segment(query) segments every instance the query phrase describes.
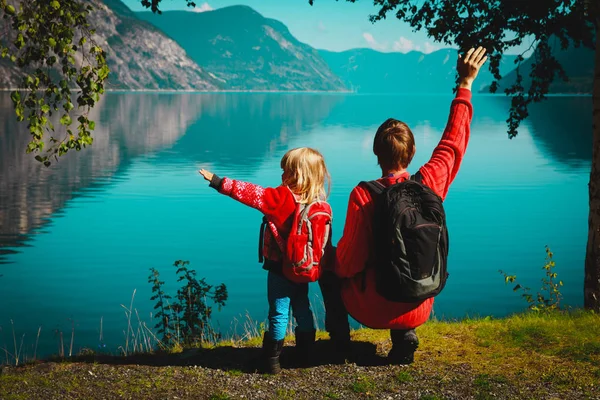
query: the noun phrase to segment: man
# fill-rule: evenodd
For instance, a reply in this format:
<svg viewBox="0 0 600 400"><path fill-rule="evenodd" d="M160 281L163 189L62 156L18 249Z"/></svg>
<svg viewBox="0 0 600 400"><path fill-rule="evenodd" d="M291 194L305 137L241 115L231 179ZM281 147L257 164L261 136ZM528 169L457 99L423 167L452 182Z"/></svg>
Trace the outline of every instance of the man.
<svg viewBox="0 0 600 400"><path fill-rule="evenodd" d="M373 263L375 242L373 227L374 202L369 190L359 184L351 191L343 234L335 251L331 253L330 270L325 272L319 282L323 295L326 311L326 328L339 353L346 354L350 342L348 314L365 326L376 329L390 329L392 348L388 355L389 362L395 364L408 364L413 362L418 343L415 328L426 322L431 312L434 301L433 297L414 303L403 303L387 300L377 292L374 269L366 267ZM459 76L458 90L451 105L450 114L444 133L431 158L419 171L423 184L433 190L443 200L446 196L450 185L457 174L468 144L472 114L471 87L481 67L487 59L484 49L480 47L468 51L464 57L459 55L457 65ZM374 139L373 150L383 174L376 180L386 187L410 179L407 169L415 153L414 137L409 127L403 122L390 118L379 127Z"/></svg>

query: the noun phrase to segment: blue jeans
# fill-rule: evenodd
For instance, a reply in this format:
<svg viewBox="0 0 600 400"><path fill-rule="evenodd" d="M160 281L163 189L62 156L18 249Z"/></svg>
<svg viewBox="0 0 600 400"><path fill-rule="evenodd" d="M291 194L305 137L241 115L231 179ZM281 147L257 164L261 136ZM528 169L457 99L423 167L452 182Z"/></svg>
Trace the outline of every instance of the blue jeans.
<svg viewBox="0 0 600 400"><path fill-rule="evenodd" d="M291 306L293 315L297 323L297 330L301 332L310 332L315 330L312 310L311 310L308 298L308 283L296 283L289 280L280 273L269 271L268 276L267 287L269 306L269 330L271 339L276 341L284 339L289 319L289 311Z"/></svg>

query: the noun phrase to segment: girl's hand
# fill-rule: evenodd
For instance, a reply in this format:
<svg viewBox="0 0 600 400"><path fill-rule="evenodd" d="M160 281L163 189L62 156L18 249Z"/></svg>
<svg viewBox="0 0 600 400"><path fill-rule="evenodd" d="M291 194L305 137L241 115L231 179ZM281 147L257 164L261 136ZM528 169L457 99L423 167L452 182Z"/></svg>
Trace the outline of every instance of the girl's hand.
<svg viewBox="0 0 600 400"><path fill-rule="evenodd" d="M459 87L470 89L473 82L477 76L480 69L487 59L487 56L484 56L486 51L483 47L478 47L477 49L471 48L466 54L464 58L459 54L458 58L457 67L460 79L459 82Z"/></svg>
<svg viewBox="0 0 600 400"><path fill-rule="evenodd" d="M206 180L210 182L212 179L214 175L214 174L204 169L200 169L199 172L204 178Z"/></svg>

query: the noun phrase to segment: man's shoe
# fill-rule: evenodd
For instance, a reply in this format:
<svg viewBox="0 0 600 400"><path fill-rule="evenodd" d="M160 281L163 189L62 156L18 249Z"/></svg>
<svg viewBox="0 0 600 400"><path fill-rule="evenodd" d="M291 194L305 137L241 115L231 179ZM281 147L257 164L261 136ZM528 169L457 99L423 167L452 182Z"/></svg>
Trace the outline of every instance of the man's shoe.
<svg viewBox="0 0 600 400"><path fill-rule="evenodd" d="M393 346L387 357L389 363L397 365L407 365L414 362L414 354L419 344L418 338L414 329L406 331L392 331L391 333Z"/></svg>

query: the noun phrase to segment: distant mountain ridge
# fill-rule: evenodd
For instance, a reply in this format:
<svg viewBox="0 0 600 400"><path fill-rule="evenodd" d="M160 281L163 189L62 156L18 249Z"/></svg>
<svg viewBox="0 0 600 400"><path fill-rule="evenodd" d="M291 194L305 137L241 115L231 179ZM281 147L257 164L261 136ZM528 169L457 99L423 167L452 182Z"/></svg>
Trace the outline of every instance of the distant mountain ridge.
<svg viewBox="0 0 600 400"><path fill-rule="evenodd" d="M157 28L146 22L141 20L120 0L89 0L95 8L89 19L96 32L94 39L107 53L107 62L111 70L106 89L137 89L198 90L219 90L219 83L205 71L189 58L181 47ZM22 73L9 62L5 61L0 63L0 88L13 88L19 85ZM0 22L0 27L5 24L4 20Z"/></svg>
<svg viewBox="0 0 600 400"><path fill-rule="evenodd" d="M333 91L345 91L346 87L339 77L332 72L317 50L297 40L281 22L266 18L248 6L230 6L211 11L197 13L186 11L164 11L160 16L149 12L136 13L139 17L155 25L180 44L194 61L216 78L225 89L240 90Z"/></svg>
<svg viewBox="0 0 600 400"><path fill-rule="evenodd" d="M416 51L405 53L384 53L365 48L336 52L316 49L297 40L283 23L263 16L248 6L231 6L200 13L185 11L166 11L159 15L148 12L133 12L120 0L89 0L97 8L89 18L96 30L95 40L107 51L110 74L106 88L120 90L279 91L349 91L361 93L449 93L455 85L456 49L443 49L427 54ZM593 84L594 53L591 49L571 48L566 50L556 50L556 56L567 72L570 82L563 82L556 78L550 89L550 93L591 93ZM0 59L0 89L18 87L23 72L7 59ZM497 93L501 93L516 80L514 56L505 54L500 67L501 79ZM472 91L486 93L494 77L484 67L475 83ZM521 66L526 90L530 83L529 73L533 58L525 60ZM0 41L12 40L10 28L9 35ZM0 29L7 22L2 19Z"/></svg>
<svg viewBox="0 0 600 400"><path fill-rule="evenodd" d="M453 49L443 49L427 54L416 51L405 53L384 53L365 48L336 52L322 50L318 51L328 63L335 74L339 75L349 89L361 93L448 93L455 85L456 62L458 53ZM489 85L494 79L488 69L483 69L475 82L474 91L479 90ZM513 69L516 56L505 55L501 63L500 74L506 74Z"/></svg>

